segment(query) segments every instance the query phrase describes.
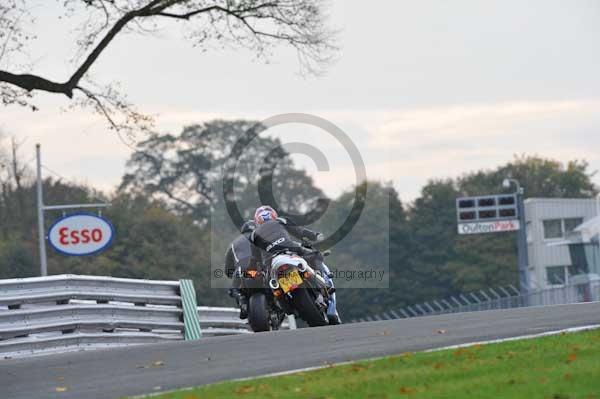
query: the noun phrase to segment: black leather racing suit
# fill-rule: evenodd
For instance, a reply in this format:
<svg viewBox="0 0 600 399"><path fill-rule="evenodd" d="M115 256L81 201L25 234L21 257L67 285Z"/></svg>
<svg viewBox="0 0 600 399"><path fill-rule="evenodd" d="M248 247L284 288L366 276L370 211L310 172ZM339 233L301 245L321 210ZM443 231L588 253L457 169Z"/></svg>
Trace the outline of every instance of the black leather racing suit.
<svg viewBox="0 0 600 399"><path fill-rule="evenodd" d="M251 232L246 232L241 234L231 243L226 252L225 257L225 272L227 276L232 279L232 286L228 294L235 299L240 309L240 318L245 319L247 316L247 305L248 299L243 294L240 289L242 285L242 281L241 277L250 264L252 258L252 254L250 238Z"/></svg>
<svg viewBox="0 0 600 399"><path fill-rule="evenodd" d="M231 244L226 251L225 260L225 269L226 275L230 278L232 278L237 268L241 268L241 272L245 272L250 263L252 254L250 238L251 232L247 232L239 235Z"/></svg>
<svg viewBox="0 0 600 399"><path fill-rule="evenodd" d="M292 237L302 240L317 241L319 237L319 233L295 224L288 219L284 218L277 218L277 219L266 222L256 228L252 233L250 238L252 254L252 261L257 262L262 266L266 266L273 255L285 251L293 252L304 257L311 266L317 270L322 271L322 257L314 253L310 250L304 247L298 242L293 240Z"/></svg>

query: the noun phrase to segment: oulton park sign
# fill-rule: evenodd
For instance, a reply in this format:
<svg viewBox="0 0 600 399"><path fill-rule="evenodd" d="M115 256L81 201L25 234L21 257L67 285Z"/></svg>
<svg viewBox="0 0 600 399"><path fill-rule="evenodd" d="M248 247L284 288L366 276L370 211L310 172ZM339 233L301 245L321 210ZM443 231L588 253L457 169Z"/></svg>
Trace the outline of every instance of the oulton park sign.
<svg viewBox="0 0 600 399"><path fill-rule="evenodd" d="M481 222L469 223L464 223L458 224L458 233L462 235L471 234L489 233L502 232L515 231L520 229L520 224L518 220L504 220L500 221Z"/></svg>
<svg viewBox="0 0 600 399"><path fill-rule="evenodd" d="M516 194L501 194L497 195L493 195L470 197L462 197L456 199L456 206L458 227L458 234L462 235L488 233L494 233L515 231L521 229L519 218L518 199Z"/></svg>

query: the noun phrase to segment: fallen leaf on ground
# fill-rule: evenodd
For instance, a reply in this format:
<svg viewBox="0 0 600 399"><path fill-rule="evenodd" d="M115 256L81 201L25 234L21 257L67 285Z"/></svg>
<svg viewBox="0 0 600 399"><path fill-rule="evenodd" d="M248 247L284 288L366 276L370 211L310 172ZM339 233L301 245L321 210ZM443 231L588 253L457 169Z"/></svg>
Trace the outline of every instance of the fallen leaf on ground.
<svg viewBox="0 0 600 399"><path fill-rule="evenodd" d="M164 365L164 362L162 361L156 361L151 365L154 367L160 367Z"/></svg>
<svg viewBox="0 0 600 399"><path fill-rule="evenodd" d="M351 370L355 372L358 372L366 369L366 366L358 364L354 364L351 366Z"/></svg>
<svg viewBox="0 0 600 399"><path fill-rule="evenodd" d="M576 360L577 359L577 355L574 353L572 353L568 355L567 359L567 363L570 363Z"/></svg>
<svg viewBox="0 0 600 399"><path fill-rule="evenodd" d="M260 384L258 387L260 391L266 391L270 389L270 386L266 384Z"/></svg>
<svg viewBox="0 0 600 399"><path fill-rule="evenodd" d="M458 357L468 353L468 349L466 348L459 348L453 352L453 355Z"/></svg>
<svg viewBox="0 0 600 399"><path fill-rule="evenodd" d="M448 330L442 329L438 329L437 332L439 334L445 334L447 331Z"/></svg>
<svg viewBox="0 0 600 399"><path fill-rule="evenodd" d="M55 390L57 392L65 392L69 389L66 387L56 387Z"/></svg>
<svg viewBox="0 0 600 399"><path fill-rule="evenodd" d="M245 394L254 392L255 388L253 386L249 385L244 385L246 386L242 386L236 389L235 388L235 393L238 394Z"/></svg>
<svg viewBox="0 0 600 399"><path fill-rule="evenodd" d="M410 394L416 392L416 389L411 387L405 387L403 386L399 388L398 392L401 394Z"/></svg>

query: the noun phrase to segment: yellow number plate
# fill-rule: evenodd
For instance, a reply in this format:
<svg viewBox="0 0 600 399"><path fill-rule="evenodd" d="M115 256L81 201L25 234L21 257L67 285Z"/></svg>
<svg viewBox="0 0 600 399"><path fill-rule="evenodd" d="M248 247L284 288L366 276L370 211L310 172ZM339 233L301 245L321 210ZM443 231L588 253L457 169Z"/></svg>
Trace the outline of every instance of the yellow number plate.
<svg viewBox="0 0 600 399"><path fill-rule="evenodd" d="M283 277L278 279L279 284L284 293L286 293L290 291L294 285L299 286L303 281L299 274L297 270L292 270Z"/></svg>

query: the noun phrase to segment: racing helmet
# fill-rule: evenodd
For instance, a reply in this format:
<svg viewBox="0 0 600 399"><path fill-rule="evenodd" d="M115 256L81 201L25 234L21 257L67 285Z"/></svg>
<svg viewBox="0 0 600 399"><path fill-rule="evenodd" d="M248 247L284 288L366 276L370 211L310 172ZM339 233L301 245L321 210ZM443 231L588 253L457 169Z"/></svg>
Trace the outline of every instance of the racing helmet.
<svg viewBox="0 0 600 399"><path fill-rule="evenodd" d="M278 215L276 211L271 207L267 205L263 205L256 209L254 216L254 220L257 225L261 225L267 221L273 220L277 219Z"/></svg>

